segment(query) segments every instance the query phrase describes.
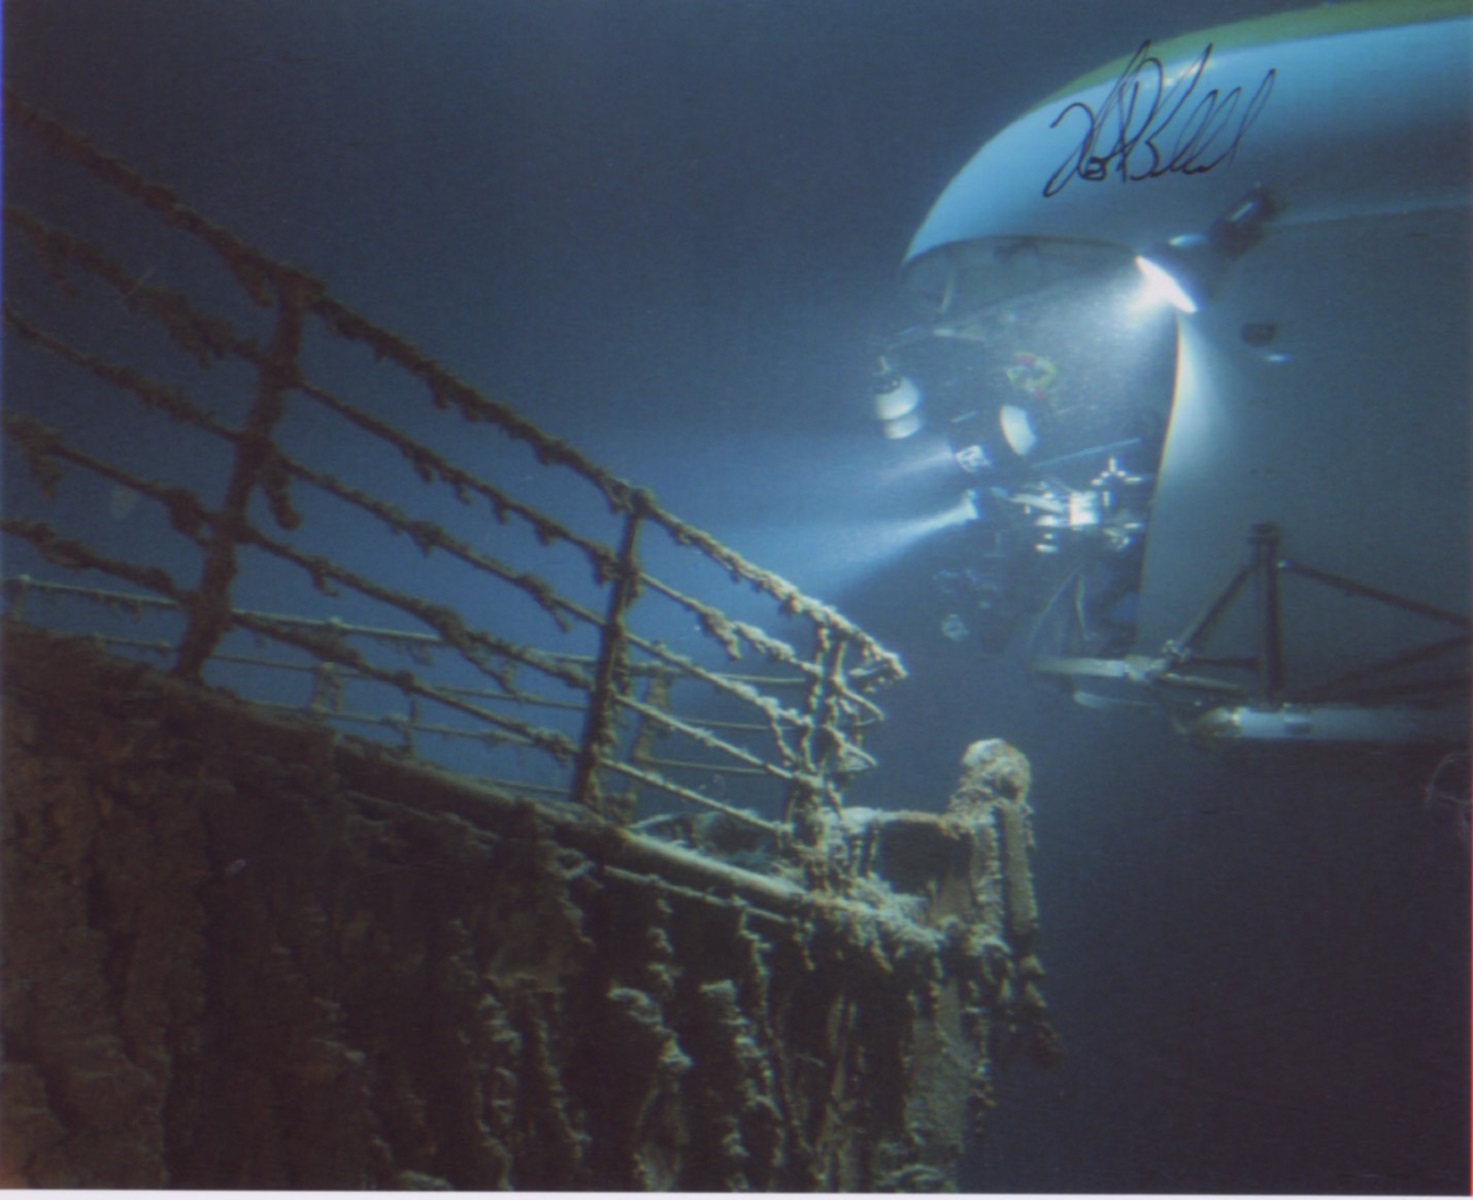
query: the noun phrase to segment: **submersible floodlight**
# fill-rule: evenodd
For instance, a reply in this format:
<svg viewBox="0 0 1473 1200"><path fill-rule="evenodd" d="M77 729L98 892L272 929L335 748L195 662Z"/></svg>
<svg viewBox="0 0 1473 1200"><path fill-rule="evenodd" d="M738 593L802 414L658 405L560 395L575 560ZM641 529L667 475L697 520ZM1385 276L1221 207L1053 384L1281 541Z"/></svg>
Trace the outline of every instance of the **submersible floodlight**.
<svg viewBox="0 0 1473 1200"><path fill-rule="evenodd" d="M888 439L897 440L910 437L921 429L923 422L918 410L922 397L919 387L908 377L896 370L886 357L882 356L879 361L875 388L872 401L875 418L880 421L883 434Z"/></svg>
<svg viewBox="0 0 1473 1200"><path fill-rule="evenodd" d="M1219 286L1229 267L1262 240L1265 223L1282 210L1280 204L1267 188L1259 186L1249 191L1213 222L1205 234L1182 235L1142 252L1134 261L1146 281L1149 293L1187 314L1195 313Z"/></svg>

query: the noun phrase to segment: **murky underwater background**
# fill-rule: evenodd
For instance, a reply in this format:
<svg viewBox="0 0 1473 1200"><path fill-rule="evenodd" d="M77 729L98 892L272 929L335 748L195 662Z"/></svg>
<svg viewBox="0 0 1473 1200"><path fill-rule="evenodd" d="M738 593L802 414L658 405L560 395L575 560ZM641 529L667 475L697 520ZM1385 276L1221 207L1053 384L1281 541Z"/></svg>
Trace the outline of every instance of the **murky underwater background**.
<svg viewBox="0 0 1473 1200"><path fill-rule="evenodd" d="M982 141L1058 86L1140 43L1294 4L1056 0L1028 7L975 0L602 0L241 0L206 7L193 0L17 0L5 7L7 83L251 243L326 279L341 298L629 479L653 488L663 505L841 609L904 655L912 678L882 697L891 719L871 746L883 765L853 789L855 803L939 809L970 740L1001 735L1031 757L1047 994L1066 1047L1065 1063L1045 1073L1019 1063L962 1181L976 1190L1462 1192L1468 1168L1468 850L1454 808L1427 794L1429 761L1228 762L1196 752L1152 714L1088 712L1025 675L1016 652L994 659L940 636L932 588L939 550L891 545L885 531L936 502L936 483L867 427L872 340L891 325L899 257L933 198ZM149 536L123 496L98 521L119 542ZM133 420L87 434L148 456L150 431ZM8 372L6 402L66 414L67 396L23 397ZM336 550L375 555L316 514ZM7 192L24 193L23 158L8 153Z"/></svg>

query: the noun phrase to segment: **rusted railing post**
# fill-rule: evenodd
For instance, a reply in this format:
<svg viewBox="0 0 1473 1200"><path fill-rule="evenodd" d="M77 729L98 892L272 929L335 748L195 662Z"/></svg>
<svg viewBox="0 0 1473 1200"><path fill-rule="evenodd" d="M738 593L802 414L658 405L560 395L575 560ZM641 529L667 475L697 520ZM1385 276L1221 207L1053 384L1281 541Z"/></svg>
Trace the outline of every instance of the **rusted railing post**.
<svg viewBox="0 0 1473 1200"><path fill-rule="evenodd" d="M800 778L789 794L784 813L784 824L799 843L811 844L819 837L821 825L818 819L825 799L834 800L827 777L827 760L835 744L831 698L835 692L836 676L842 669L845 640L839 633L823 625L815 625L816 649L812 660L815 670L805 705L806 728L798 743L796 770Z"/></svg>
<svg viewBox="0 0 1473 1200"><path fill-rule="evenodd" d="M276 321L270 345L260 362L257 394L245 424L237 437L232 471L221 506L213 521L212 538L198 585L187 603L187 623L180 645L173 673L195 680L230 625L230 588L237 571L237 547L248 526L247 508L254 489L270 466L274 453L272 433L284 413L286 393L298 379L304 317L309 299L300 281L279 282ZM278 505L277 518L290 525L291 517Z"/></svg>
<svg viewBox="0 0 1473 1200"><path fill-rule="evenodd" d="M626 685L627 636L624 616L638 594L640 571L637 555L638 532L646 515L645 493L632 489L616 562L613 567L610 593L601 632L594 678L570 788L570 800L602 814L604 803L597 772L603 758L615 750L616 691Z"/></svg>

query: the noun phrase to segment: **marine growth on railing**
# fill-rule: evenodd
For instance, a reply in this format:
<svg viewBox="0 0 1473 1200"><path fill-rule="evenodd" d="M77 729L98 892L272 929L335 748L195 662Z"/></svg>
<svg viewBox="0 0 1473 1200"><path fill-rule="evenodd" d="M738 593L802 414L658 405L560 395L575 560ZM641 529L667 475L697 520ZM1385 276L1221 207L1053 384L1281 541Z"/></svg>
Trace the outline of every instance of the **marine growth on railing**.
<svg viewBox="0 0 1473 1200"><path fill-rule="evenodd" d="M337 301L316 277L259 253L65 127L6 93L10 204L6 204L6 585L9 616L100 639L116 653L151 658L180 676L226 687L262 705L294 708L518 795L560 797L621 822L696 805L767 833L806 835L822 806L838 806L844 779L869 765L863 729L883 716L868 693L904 674L898 660L845 618L690 525L510 407L486 397L411 344Z"/></svg>

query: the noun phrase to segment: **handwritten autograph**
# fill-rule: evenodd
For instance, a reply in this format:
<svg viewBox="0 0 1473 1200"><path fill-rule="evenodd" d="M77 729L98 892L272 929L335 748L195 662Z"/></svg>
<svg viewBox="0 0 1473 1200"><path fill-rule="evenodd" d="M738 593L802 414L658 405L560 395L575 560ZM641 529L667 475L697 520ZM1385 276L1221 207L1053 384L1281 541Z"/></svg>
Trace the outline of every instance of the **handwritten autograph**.
<svg viewBox="0 0 1473 1200"><path fill-rule="evenodd" d="M1151 53L1149 39L1138 47L1097 111L1079 100L1066 105L1049 127L1083 121L1083 132L1077 146L1047 181L1042 193L1047 198L1058 194L1075 178L1096 183L1116 174L1122 182L1139 181L1171 174L1203 174L1231 160L1270 97L1277 73L1270 68L1246 102L1242 85L1224 92L1216 88L1197 93L1214 47L1210 43L1169 87L1163 62Z"/></svg>

